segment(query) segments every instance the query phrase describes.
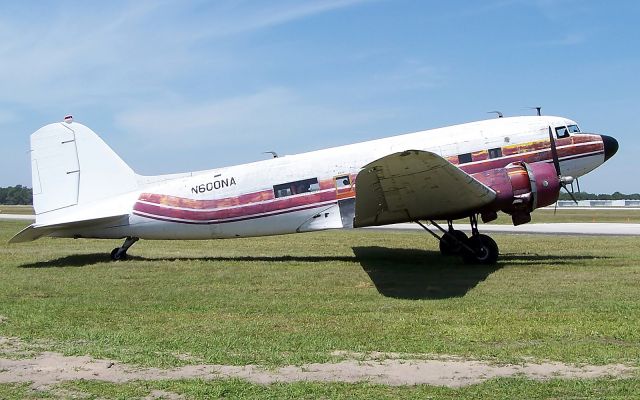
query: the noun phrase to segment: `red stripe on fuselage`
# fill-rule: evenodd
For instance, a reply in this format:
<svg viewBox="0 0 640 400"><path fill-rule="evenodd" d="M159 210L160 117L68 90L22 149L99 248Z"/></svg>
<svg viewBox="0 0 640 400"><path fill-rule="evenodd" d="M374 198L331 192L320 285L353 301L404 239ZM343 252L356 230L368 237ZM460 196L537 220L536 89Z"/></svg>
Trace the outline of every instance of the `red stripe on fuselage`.
<svg viewBox="0 0 640 400"><path fill-rule="evenodd" d="M490 159L475 163L475 162L458 165L458 167L467 173L472 174L498 168L502 168L513 162L522 161L531 164L537 162L552 160L551 151L548 147L547 148L533 151L525 154L520 153L509 156L504 156L500 158ZM558 155L559 159L568 158L582 154L603 152L604 148L603 143L601 142L582 143L570 146L569 145L557 146Z"/></svg>
<svg viewBox="0 0 640 400"><path fill-rule="evenodd" d="M336 192L333 190L286 197L267 202L251 204L239 207L209 210L195 209L180 209L162 204L151 204L139 201L134 206L134 211L138 211L154 215L196 221L206 221L221 220L244 217L252 215L269 213L276 211L303 207L319 203L336 200Z"/></svg>
<svg viewBox="0 0 640 400"><path fill-rule="evenodd" d="M237 222L285 214L322 207L323 203L311 204L313 205L298 208L275 211L267 214L259 214L238 218L223 220L211 220L203 221L183 220L175 219L169 216L162 216L153 214L149 214L139 211L134 211L133 214L144 217L169 222L173 222L191 224L217 224Z"/></svg>

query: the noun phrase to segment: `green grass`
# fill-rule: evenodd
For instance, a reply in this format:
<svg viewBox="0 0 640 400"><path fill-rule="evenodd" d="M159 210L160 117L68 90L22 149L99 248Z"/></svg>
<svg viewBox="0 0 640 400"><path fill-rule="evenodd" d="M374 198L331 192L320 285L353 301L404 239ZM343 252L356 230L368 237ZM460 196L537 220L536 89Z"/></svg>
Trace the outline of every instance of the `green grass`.
<svg viewBox="0 0 640 400"><path fill-rule="evenodd" d="M589 364L624 363L640 366L640 332L637 319L640 314L640 251L637 238L626 237L494 235L503 255L496 267L465 266L456 258L441 258L435 240L420 232L340 231L263 238L210 241L140 241L130 251L131 261L110 263L108 253L119 241L47 239L15 246L4 243L26 224L0 221L0 315L7 319L0 323L0 336L15 336L65 354L85 354L149 366L172 366L185 364L176 354L191 354L203 363L285 365L336 360L330 353L335 350L447 354L505 362L521 362L525 358ZM367 385L319 384L304 383L265 387L230 381L204 383L191 381L180 383L159 383L155 385L182 385L184 393L229 391L231 398L244 391L265 398L296 397L296 393L313 393L320 397L341 397L353 390L364 397L407 397L418 396L455 397L455 391L435 388L390 388ZM598 389L597 381L569 381L533 382L523 379L495 380L460 392L473 399L497 389L507 399L519 386L533 397L554 393L561 397ZM606 394L615 397L629 388L638 393L638 380L604 380ZM115 393L137 389L132 385L116 386ZM15 390L5 384L1 390Z"/></svg>
<svg viewBox="0 0 640 400"><path fill-rule="evenodd" d="M265 399L350 399L355 398L378 399L512 399L516 398L539 399L624 399L637 398L640 393L640 379L622 379L566 380L554 379L546 381L536 381L520 378L501 378L487 381L481 384L458 388L450 388L421 385L417 386L394 387L364 383L353 384L341 383L315 383L305 382L258 385L235 379L214 381L192 380L147 382L135 382L124 384L115 384L93 381L81 381L69 382L47 389L34 391L24 384L16 385L0 384L0 398L7 400L60 398L107 399L142 399L154 390L181 395L191 399L240 398Z"/></svg>
<svg viewBox="0 0 640 400"><path fill-rule="evenodd" d="M624 399L633 398L640 393L640 380L627 379L623 380L560 380L556 379L540 382L519 378L502 378L488 381L481 384L459 388L450 388L429 386L393 387L363 383L356 384L336 383L314 383L302 382L285 384L259 385L237 380L204 381L196 380L153 382L136 382L123 385L84 381L61 385L68 390L88 394L88 398L115 399L141 398L149 394L152 389L184 395L190 398L231 398L274 399L350 399L354 398L373 399L427 399L431 398L444 399L512 399L516 398L539 399L595 398L599 399L612 398Z"/></svg>

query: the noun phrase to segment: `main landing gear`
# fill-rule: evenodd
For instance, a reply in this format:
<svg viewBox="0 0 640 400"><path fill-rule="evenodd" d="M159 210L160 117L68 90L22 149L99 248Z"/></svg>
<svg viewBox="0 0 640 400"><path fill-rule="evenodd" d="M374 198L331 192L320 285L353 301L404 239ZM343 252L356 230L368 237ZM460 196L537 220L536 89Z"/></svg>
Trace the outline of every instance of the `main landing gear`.
<svg viewBox="0 0 640 400"><path fill-rule="evenodd" d="M425 225L419 221L414 221L438 240L441 254L445 256L460 255L466 263L475 264L491 265L497 262L499 251L497 244L491 237L479 233L477 226L477 217L475 214L470 217L471 231L471 237L467 237L465 233L459 230L455 230L451 220L447 220L448 226L447 231L431 219L430 223L441 231L443 235L439 236Z"/></svg>
<svg viewBox="0 0 640 400"><path fill-rule="evenodd" d="M133 244L140 239L137 237L126 237L125 241L121 247L114 248L111 252L111 259L115 261L123 260L127 260L127 251Z"/></svg>

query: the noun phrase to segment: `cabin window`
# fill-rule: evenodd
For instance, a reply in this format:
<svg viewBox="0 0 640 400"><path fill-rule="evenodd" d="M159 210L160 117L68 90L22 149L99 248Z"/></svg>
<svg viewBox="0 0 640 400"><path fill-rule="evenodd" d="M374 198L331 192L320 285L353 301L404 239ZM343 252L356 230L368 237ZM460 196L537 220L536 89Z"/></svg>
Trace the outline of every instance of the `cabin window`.
<svg viewBox="0 0 640 400"><path fill-rule="evenodd" d="M556 127L555 129L556 135L558 139L562 138L569 137L569 132L567 128L568 127L562 126L560 127Z"/></svg>
<svg viewBox="0 0 640 400"><path fill-rule="evenodd" d="M305 193L317 191L320 189L319 183L317 178L313 178L276 185L274 187L274 194L276 198L283 197Z"/></svg>
<svg viewBox="0 0 640 400"><path fill-rule="evenodd" d="M466 153L458 155L458 163L461 164L468 163L472 161L472 158L471 153Z"/></svg>
<svg viewBox="0 0 640 400"><path fill-rule="evenodd" d="M576 125L568 125L567 128L569 133L580 133L580 130L578 126Z"/></svg>
<svg viewBox="0 0 640 400"><path fill-rule="evenodd" d="M337 176L335 179L336 184L336 188L339 189L343 188L350 187L351 184L349 175L346 175L342 176Z"/></svg>
<svg viewBox="0 0 640 400"><path fill-rule="evenodd" d="M488 152L489 158L498 158L502 157L502 152L501 148L492 148L494 149L489 149Z"/></svg>

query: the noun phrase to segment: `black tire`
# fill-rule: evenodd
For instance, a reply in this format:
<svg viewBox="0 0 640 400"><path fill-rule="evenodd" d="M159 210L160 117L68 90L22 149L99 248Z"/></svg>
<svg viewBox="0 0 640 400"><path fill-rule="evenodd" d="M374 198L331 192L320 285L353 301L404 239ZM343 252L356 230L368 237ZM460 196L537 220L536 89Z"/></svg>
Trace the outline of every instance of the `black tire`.
<svg viewBox="0 0 640 400"><path fill-rule="evenodd" d="M126 260L127 258L127 253L125 252L120 252L120 248L115 248L111 251L110 255L112 260L115 261Z"/></svg>
<svg viewBox="0 0 640 400"><path fill-rule="evenodd" d="M487 235L480 234L471 237L466 244L474 251L472 252L466 249L463 250L462 254L464 262L471 264L492 265L496 263L499 255L499 250L495 241Z"/></svg>
<svg viewBox="0 0 640 400"><path fill-rule="evenodd" d="M448 234L444 234L439 243L440 252L443 256L447 256L456 255L460 254L463 249L462 243L466 243L468 239L467 235L463 232L459 230L455 230L448 232L455 237L455 239L451 238Z"/></svg>

